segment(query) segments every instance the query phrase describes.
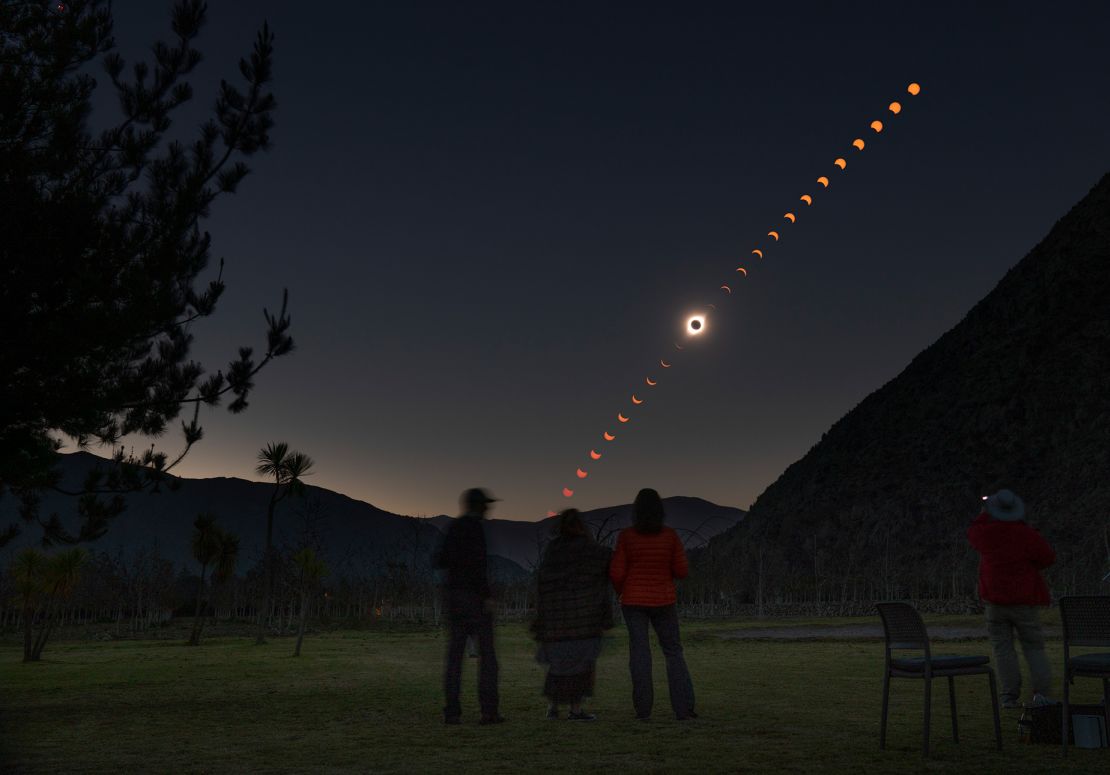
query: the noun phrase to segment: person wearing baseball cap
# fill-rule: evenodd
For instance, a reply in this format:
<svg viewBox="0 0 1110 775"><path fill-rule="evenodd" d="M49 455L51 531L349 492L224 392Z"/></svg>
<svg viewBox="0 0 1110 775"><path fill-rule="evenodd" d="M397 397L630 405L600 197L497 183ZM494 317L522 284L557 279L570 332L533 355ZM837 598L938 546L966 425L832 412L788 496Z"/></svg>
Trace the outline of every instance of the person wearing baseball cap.
<svg viewBox="0 0 1110 775"><path fill-rule="evenodd" d="M463 659L468 637L474 637L479 649L478 690L481 713L480 724L496 724L506 720L498 713L498 668L493 639L493 603L488 576L486 541L482 523L492 503L498 501L482 488L470 488L460 498L463 513L449 525L435 559L435 566L445 572L442 592L449 632L444 679L446 702L444 709L444 723L452 725L461 723L460 687Z"/></svg>
<svg viewBox="0 0 1110 775"><path fill-rule="evenodd" d="M1055 552L1042 535L1025 521L1026 510L1022 499L1008 489L1001 489L992 495L983 497L982 510L968 529L968 540L980 556L978 593L984 603L987 628L1001 687L1001 701L1004 708L1020 708L1021 675L1014 643L1016 633L1031 675L1033 705L1051 704L1046 695L1051 685L1051 669L1045 652L1044 639L1037 607L1050 605L1050 593L1041 572L1055 562Z"/></svg>

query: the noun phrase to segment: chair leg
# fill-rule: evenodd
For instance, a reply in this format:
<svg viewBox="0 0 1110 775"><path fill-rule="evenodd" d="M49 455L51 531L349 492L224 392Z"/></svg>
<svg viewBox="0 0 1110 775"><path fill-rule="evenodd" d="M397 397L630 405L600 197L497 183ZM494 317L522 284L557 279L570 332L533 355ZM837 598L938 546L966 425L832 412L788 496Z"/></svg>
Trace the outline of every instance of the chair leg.
<svg viewBox="0 0 1110 775"><path fill-rule="evenodd" d="M887 726L890 677L889 670L884 672L882 710L880 734L880 750L885 749L885 745Z"/></svg>
<svg viewBox="0 0 1110 775"><path fill-rule="evenodd" d="M1062 727L1062 746L1063 756L1067 757L1067 752L1069 729L1070 703L1069 691L1070 687L1070 672L1066 668L1065 672L1063 690Z"/></svg>
<svg viewBox="0 0 1110 775"><path fill-rule="evenodd" d="M988 674L992 704L994 726L996 737L996 743L998 750L1002 751L1002 739L998 699L995 676L993 670L989 670Z"/></svg>
<svg viewBox="0 0 1110 775"><path fill-rule="evenodd" d="M927 676L924 679L925 690L924 699L923 749L923 756L927 758L929 754L931 707L931 677Z"/></svg>
<svg viewBox="0 0 1110 775"><path fill-rule="evenodd" d="M959 743L957 714L957 710L954 685L954 677L949 675L948 680L951 719L953 739L955 743Z"/></svg>

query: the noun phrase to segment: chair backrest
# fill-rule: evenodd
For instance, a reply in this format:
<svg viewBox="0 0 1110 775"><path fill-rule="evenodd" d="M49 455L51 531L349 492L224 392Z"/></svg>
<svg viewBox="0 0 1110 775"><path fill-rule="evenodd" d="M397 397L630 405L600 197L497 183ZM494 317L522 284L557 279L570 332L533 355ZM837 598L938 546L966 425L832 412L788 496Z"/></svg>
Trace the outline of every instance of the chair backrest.
<svg viewBox="0 0 1110 775"><path fill-rule="evenodd" d="M929 642L927 630L919 613L911 604L903 602L883 602L875 604L883 623L887 649L920 649L929 650Z"/></svg>
<svg viewBox="0 0 1110 775"><path fill-rule="evenodd" d="M1110 646L1110 596L1067 596L1059 600L1065 646Z"/></svg>

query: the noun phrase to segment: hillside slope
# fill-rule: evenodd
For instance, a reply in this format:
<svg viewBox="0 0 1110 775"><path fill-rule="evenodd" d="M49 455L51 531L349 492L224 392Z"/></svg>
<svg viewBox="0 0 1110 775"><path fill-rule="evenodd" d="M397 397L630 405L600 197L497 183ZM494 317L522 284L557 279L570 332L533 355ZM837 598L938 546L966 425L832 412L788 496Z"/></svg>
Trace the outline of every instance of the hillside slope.
<svg viewBox="0 0 1110 775"><path fill-rule="evenodd" d="M764 594L801 599L852 597L955 596L974 594L975 558L966 546L965 527L979 509L979 497L1006 486L1026 500L1031 521L1057 546L1059 558L1049 577L1056 591L1095 588L1110 566L1110 275L1110 178L1108 174L952 329L916 357L898 376L870 395L832 427L812 449L760 495L742 525L713 540L703 568L721 568L741 600L756 596L762 571Z"/></svg>

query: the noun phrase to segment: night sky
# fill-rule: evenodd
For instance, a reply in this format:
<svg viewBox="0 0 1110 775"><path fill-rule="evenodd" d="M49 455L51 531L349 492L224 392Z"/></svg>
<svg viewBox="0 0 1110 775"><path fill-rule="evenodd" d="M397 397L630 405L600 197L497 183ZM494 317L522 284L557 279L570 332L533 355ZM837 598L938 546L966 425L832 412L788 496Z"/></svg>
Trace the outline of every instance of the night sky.
<svg viewBox="0 0 1110 775"><path fill-rule="evenodd" d="M503 499L492 515L531 520L568 504L559 491L569 484L581 509L626 503L644 486L745 508L831 425L960 319L1110 167L1110 8L1105 3L1061 4L774 4L753 12L737 3L270 3L210 2L209 23L198 45L207 57L193 76L197 106L181 113L174 128L185 139L266 18L276 33L275 142L236 195L217 202L208 226L229 287L215 316L196 328L198 357L210 370L224 366L241 343L264 347L262 306L274 307L288 285L298 352L262 372L247 414L207 413L205 439L177 470L181 475L252 477L257 450L282 439L316 459L315 483L403 514L455 513L462 489L481 484ZM168 29L168 3L116 3L117 42L129 61ZM674 353L687 315L714 301L720 308L696 344ZM675 367L663 374L657 359L673 355ZM885 109L893 99L906 108L894 119ZM776 247L764 235L772 227L784 234ZM867 128L873 118L886 122L881 136ZM768 249L762 263L748 259L755 247ZM914 80L924 89L915 99L904 90ZM634 390L647 402L629 413ZM605 458L588 467L591 447Z"/></svg>

